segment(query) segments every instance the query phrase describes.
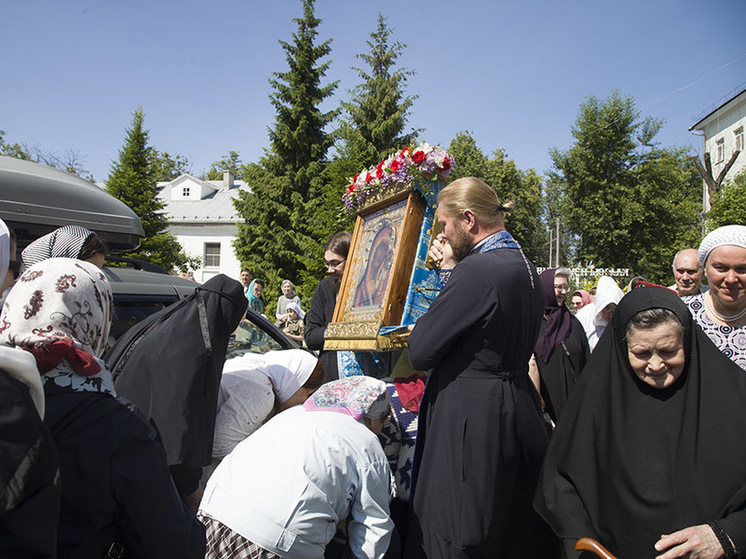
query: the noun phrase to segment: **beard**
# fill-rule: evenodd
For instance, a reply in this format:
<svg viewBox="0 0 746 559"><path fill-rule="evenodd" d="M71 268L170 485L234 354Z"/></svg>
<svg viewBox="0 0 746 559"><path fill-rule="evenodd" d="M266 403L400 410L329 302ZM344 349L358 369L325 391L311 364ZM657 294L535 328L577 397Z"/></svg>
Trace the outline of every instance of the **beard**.
<svg viewBox="0 0 746 559"><path fill-rule="evenodd" d="M451 246L452 251L457 262L459 262L465 258L470 252L472 247L472 239L464 229L460 223L458 223L455 228L455 232L452 239L447 240Z"/></svg>

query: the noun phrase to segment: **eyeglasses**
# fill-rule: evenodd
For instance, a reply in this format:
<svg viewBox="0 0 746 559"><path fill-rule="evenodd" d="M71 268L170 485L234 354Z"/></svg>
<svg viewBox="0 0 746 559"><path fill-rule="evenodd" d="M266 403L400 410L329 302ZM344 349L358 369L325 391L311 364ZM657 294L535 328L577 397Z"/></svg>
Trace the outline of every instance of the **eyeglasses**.
<svg viewBox="0 0 746 559"><path fill-rule="evenodd" d="M346 261L346 259L342 259L340 260L336 260L328 261L324 260L324 265L328 268L336 268Z"/></svg>
<svg viewBox="0 0 746 559"><path fill-rule="evenodd" d="M554 289L563 292L569 292L569 286L565 285L554 285Z"/></svg>

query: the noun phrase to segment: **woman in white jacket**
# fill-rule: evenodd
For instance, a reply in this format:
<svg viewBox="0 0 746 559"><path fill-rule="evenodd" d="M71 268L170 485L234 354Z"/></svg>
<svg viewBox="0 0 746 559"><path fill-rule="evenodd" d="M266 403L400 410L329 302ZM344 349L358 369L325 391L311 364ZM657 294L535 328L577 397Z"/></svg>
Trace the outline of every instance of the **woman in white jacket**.
<svg viewBox="0 0 746 559"><path fill-rule="evenodd" d="M208 539L207 559L257 557L268 559L279 557L290 559L321 559L339 521L346 519L349 544L353 556L362 559L382 558L387 550L393 525L388 513L393 478L377 435L390 411L384 382L368 377L355 376L325 384L303 405L279 414L240 444L222 462L208 482L198 514L207 527Z"/></svg>

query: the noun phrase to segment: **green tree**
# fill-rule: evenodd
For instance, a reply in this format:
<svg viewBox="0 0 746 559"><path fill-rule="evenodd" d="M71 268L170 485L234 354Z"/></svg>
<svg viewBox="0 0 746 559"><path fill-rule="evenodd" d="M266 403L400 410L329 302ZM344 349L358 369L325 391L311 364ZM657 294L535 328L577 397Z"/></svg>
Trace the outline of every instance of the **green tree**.
<svg viewBox="0 0 746 559"><path fill-rule="evenodd" d="M4 130L0 130L0 155L11 157L28 161L34 161L29 152L20 144L16 143L10 144L5 139L6 132Z"/></svg>
<svg viewBox="0 0 746 559"><path fill-rule="evenodd" d="M255 276L268 280L266 301L279 295L280 287L277 278L289 278L299 287L299 294L308 302L319 278L323 275L322 258L322 219L319 214L325 177L326 154L333 141L324 128L337 116L337 111L321 112L320 104L334 92L337 82L322 86L322 80L330 64L320 60L331 53L330 40L317 44L318 26L322 21L314 16L314 0L302 0L303 17L293 19L297 25L292 42L279 41L286 54L288 71L275 73L270 81L273 91L269 97L276 110L275 122L269 132L270 148L259 164L246 167L243 177L252 193L241 192L234 204L243 219L234 246L242 264L249 264Z"/></svg>
<svg viewBox="0 0 746 559"><path fill-rule="evenodd" d="M605 101L591 95L582 103L572 133L576 142L566 151L553 150L551 154L555 169L555 180L561 195L562 222L574 239L576 259L603 267L625 267L654 281L665 281L670 275L670 260L676 250L693 244L698 236L698 198L701 187L693 165L683 148L660 148L654 140L663 121L649 117L641 120L633 98L613 91Z"/></svg>
<svg viewBox="0 0 746 559"><path fill-rule="evenodd" d="M156 181L171 181L184 174L190 173L191 165L187 157L179 154L173 157L167 152L159 152L156 148L151 148L150 155Z"/></svg>
<svg viewBox="0 0 746 559"><path fill-rule="evenodd" d="M710 231L722 226L731 224L746 225L746 170L743 170L731 181L726 182L714 195L710 201L711 207L708 216L708 227Z"/></svg>
<svg viewBox="0 0 746 559"><path fill-rule="evenodd" d="M136 213L140 219L144 230L144 236L138 249L125 255L155 263L168 270L178 267L185 271L189 265L194 266L195 262L185 254L177 240L167 231L168 223L167 217L163 212L164 202L157 197L159 190L156 183L156 170L153 164L153 148L148 145L149 132L143 128L144 115L141 106L133 113L132 126L127 131L123 146L119 151L118 161L112 163L107 183L108 192L122 201Z"/></svg>
<svg viewBox="0 0 746 559"><path fill-rule="evenodd" d="M358 54L357 58L363 61L367 69L352 67L362 81L351 93L350 101L342 102L343 116L335 133L335 154L327 170L328 181L322 196L321 215L323 219L321 225L325 238L338 231L352 228L353 220L344 209L341 198L349 178L384 159L391 153L415 141L418 130L405 131L411 108L417 96L405 96L406 80L415 73L404 68L396 68L396 63L407 45L395 41L391 42L393 31L387 24L387 18L379 13L376 27L367 43L369 49L367 53Z"/></svg>
<svg viewBox="0 0 746 559"><path fill-rule="evenodd" d="M532 168L526 171L520 170L512 159L508 158L506 152L500 148L493 153L492 158L488 158L477 145L470 132L462 131L457 134L450 144L448 150L453 156L456 164L450 180L468 176L474 176L483 180L494 189L502 201L513 201L516 207L506 218L506 227L522 246L528 258L537 263L546 263L546 228L542 219L543 213L542 180Z"/></svg>
<svg viewBox="0 0 746 559"><path fill-rule="evenodd" d="M206 180L222 180L226 170L232 172L236 180L242 179L243 164L241 160L239 152L230 150L228 154L223 156L218 160L212 163L206 175Z"/></svg>
<svg viewBox="0 0 746 559"><path fill-rule="evenodd" d="M396 62L407 45L396 41L390 42L393 31L386 23L387 18L379 13L376 30L371 33L368 42L369 52L356 55L370 69L353 68L363 81L353 90L351 100L341 104L346 114L341 126L349 132L349 139L359 156L359 168L373 166L386 157L394 150L404 147L414 141L418 131L414 130L404 134L409 116L409 112L417 96L405 96L407 78L414 75L414 71L403 68L395 69Z"/></svg>

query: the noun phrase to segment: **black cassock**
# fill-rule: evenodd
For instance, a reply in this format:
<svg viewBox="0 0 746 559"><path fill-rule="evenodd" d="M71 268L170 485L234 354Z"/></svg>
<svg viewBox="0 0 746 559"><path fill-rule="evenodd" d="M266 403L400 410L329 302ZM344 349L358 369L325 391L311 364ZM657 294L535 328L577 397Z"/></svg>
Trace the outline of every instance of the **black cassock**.
<svg viewBox="0 0 746 559"><path fill-rule="evenodd" d="M544 296L537 272L518 248L502 248L467 256L453 271L447 284L409 336L409 359L415 370L432 370L421 406L414 472L414 492L405 558L422 557L539 558L556 556L557 542L531 506L540 468L549 440L549 428L541 416L538 397L528 376L528 363L538 336L544 308Z"/></svg>
<svg viewBox="0 0 746 559"><path fill-rule="evenodd" d="M571 320L572 326L569 336L564 342L564 347L560 344L555 347L548 361L544 362L537 354L536 359L541 378L547 392L544 396L549 411L554 421L558 421L568 397L587 361L590 353L587 337L581 323L573 316Z"/></svg>

